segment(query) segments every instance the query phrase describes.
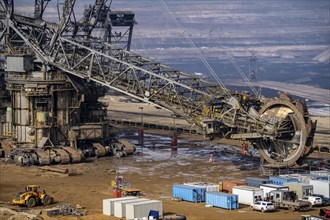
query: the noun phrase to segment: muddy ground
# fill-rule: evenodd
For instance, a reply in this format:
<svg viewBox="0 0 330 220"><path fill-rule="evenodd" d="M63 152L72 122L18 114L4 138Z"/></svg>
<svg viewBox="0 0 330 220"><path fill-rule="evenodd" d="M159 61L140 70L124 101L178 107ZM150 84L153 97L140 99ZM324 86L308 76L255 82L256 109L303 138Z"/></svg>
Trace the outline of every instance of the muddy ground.
<svg viewBox="0 0 330 220"><path fill-rule="evenodd" d="M205 203L176 202L171 200L171 184L191 181L218 182L223 179L243 179L249 176L261 176L258 157L242 156L239 148L230 145L207 140L200 136L186 134L179 136L179 145L176 153L170 149L172 132L147 130L146 129L143 148L139 144L140 140L137 134L137 128L131 129L119 128L114 130L122 137L129 139L132 143L137 145L136 155L118 159L113 157L95 158L89 162L69 165L55 165L54 167L67 168L71 171L79 173L79 175L73 176L62 175L47 171L43 171L36 166L20 167L14 164L0 163L0 206L8 206L8 202L15 196L17 192L22 191L27 184L37 184L46 189L49 194L53 196L58 204L68 203L73 205L80 204L88 211L88 215L83 217L44 217L49 219L118 219L118 218L102 215L102 199L111 198L112 194L111 181L118 172L135 188L140 188L146 198L162 200L164 214L176 213L187 216L187 219L195 220L206 219L226 219L230 220L241 219L251 220L260 219L285 219L289 220L298 219L307 214L318 215L319 207L307 212L291 212L287 210L281 210L271 213L252 212L249 207L240 206L239 210L228 210L211 207L205 207ZM149 116L153 121L172 123L173 119L165 112L161 120L153 117L161 110L145 106L143 114L145 114L143 120L147 121ZM320 124L326 126L320 130L329 130L329 117ZM135 104L136 112L130 117L140 120L139 109ZM111 109L112 113L117 112L120 116L122 105L115 109ZM214 155L215 162L208 162L210 152ZM37 212L45 207L39 207L32 209ZM322 140L327 141L328 135ZM182 121L176 120L177 125Z"/></svg>

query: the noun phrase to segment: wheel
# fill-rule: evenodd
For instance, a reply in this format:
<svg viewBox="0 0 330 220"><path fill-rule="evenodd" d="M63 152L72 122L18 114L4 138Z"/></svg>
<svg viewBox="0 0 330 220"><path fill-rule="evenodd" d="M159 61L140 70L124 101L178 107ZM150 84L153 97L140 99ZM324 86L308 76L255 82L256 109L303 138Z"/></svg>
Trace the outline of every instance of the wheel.
<svg viewBox="0 0 330 220"><path fill-rule="evenodd" d="M32 208L30 207L35 207L36 205L36 199L34 197L30 197L27 201L26 203L27 207Z"/></svg>
<svg viewBox="0 0 330 220"><path fill-rule="evenodd" d="M123 197L127 196L127 191L123 190L122 190L121 194Z"/></svg>
<svg viewBox="0 0 330 220"><path fill-rule="evenodd" d="M263 212L264 214L265 210L264 208L263 208L261 208L261 212Z"/></svg>
<svg viewBox="0 0 330 220"><path fill-rule="evenodd" d="M43 199L43 205L46 206L50 205L52 202L52 198L50 196L46 195L45 196Z"/></svg>
<svg viewBox="0 0 330 220"><path fill-rule="evenodd" d="M166 216L162 219L165 220L186 220L186 217L185 216L177 215L173 215L169 216Z"/></svg>
<svg viewBox="0 0 330 220"><path fill-rule="evenodd" d="M305 115L308 115L308 111L304 112L305 104L291 100L289 97L282 94L282 98L273 100L265 104L259 112L264 120L267 120L273 123L271 127L266 129L273 129L272 132L276 133L275 138L264 138L256 140L256 145L259 149L260 157L266 160L270 164L276 164L277 167L286 167L295 165L298 163L312 151L311 144L313 140L312 138L316 124L309 118L305 118Z"/></svg>

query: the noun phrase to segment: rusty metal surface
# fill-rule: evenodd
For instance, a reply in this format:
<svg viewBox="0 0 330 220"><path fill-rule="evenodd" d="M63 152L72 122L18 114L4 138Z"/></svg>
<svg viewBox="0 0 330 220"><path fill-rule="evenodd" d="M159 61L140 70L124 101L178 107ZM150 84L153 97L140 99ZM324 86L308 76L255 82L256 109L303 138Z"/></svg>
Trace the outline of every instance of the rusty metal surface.
<svg viewBox="0 0 330 220"><path fill-rule="evenodd" d="M50 164L51 161L50 160L49 151L44 151L44 149L35 149L35 151L38 156L38 160L40 165L46 165Z"/></svg>
<svg viewBox="0 0 330 220"><path fill-rule="evenodd" d="M95 149L96 147L96 153L98 157L100 157L105 156L106 152L106 151L104 147L104 146L99 143L94 143L92 144Z"/></svg>
<svg viewBox="0 0 330 220"><path fill-rule="evenodd" d="M55 151L60 155L61 159L61 164L65 164L70 163L71 159L69 153L63 149L59 148L57 148L53 150Z"/></svg>
<svg viewBox="0 0 330 220"><path fill-rule="evenodd" d="M71 163L76 163L81 162L82 158L82 157L81 153L77 150L70 147L63 147L62 149L68 152L71 158L71 162L70 160Z"/></svg>

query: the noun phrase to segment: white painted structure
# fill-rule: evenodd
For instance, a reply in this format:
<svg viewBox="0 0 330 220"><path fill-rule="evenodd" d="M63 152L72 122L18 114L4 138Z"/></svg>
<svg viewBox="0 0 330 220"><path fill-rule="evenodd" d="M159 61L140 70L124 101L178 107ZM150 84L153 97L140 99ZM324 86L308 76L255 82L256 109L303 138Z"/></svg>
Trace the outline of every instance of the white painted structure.
<svg viewBox="0 0 330 220"><path fill-rule="evenodd" d="M114 202L117 201L123 201L127 200L136 199L136 197L123 197L121 198L115 198L107 199L103 199L103 214L106 215L114 215Z"/></svg>
<svg viewBox="0 0 330 220"><path fill-rule="evenodd" d="M150 210L158 211L159 212L159 216L163 216L162 201L156 200L148 200L146 201L130 203L126 204L126 217L127 219L144 218L148 219L148 217Z"/></svg>
<svg viewBox="0 0 330 220"><path fill-rule="evenodd" d="M269 192L276 190L284 190L288 191L289 189L289 187L287 186L272 184L261 184L259 188L263 190L263 198L265 199L270 196Z"/></svg>
<svg viewBox="0 0 330 220"><path fill-rule="evenodd" d="M257 200L263 200L263 190L257 187L247 186L235 186L234 188L233 186L232 192L233 194L238 195L238 203L241 204L250 205L256 201Z"/></svg>
<svg viewBox="0 0 330 220"><path fill-rule="evenodd" d="M313 185L313 188L314 194L320 194L328 198L330 198L330 181L322 180L310 180L310 185Z"/></svg>
<svg viewBox="0 0 330 220"><path fill-rule="evenodd" d="M142 201L146 201L148 199L140 198L135 198L135 199L120 201L115 201L114 204L114 216L119 218L123 218L126 217L126 205L130 203L133 203Z"/></svg>

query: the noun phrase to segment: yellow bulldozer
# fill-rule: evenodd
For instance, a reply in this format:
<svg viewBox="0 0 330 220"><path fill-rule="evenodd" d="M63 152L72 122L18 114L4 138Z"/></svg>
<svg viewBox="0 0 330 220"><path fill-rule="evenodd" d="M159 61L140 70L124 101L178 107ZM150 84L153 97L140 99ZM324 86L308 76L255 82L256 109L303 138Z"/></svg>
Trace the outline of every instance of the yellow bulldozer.
<svg viewBox="0 0 330 220"><path fill-rule="evenodd" d="M24 192L19 192L16 196L12 201L13 206L14 205L25 206L29 207L34 207L38 205L44 205L46 206L51 204L54 202L54 198L46 194L45 190L41 190L39 186L37 185L27 185Z"/></svg>

